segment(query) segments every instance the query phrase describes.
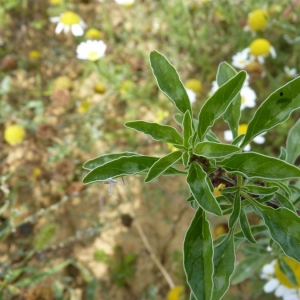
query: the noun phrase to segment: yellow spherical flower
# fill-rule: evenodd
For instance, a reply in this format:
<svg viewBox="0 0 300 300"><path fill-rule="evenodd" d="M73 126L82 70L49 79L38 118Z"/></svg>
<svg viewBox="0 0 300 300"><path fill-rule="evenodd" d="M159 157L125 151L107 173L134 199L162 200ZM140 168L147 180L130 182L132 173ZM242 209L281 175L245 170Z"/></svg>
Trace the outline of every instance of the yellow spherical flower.
<svg viewBox="0 0 300 300"><path fill-rule="evenodd" d="M98 31L100 30L93 28L91 28L87 30L85 34L86 38L91 39L101 39L102 35L101 31Z"/></svg>
<svg viewBox="0 0 300 300"><path fill-rule="evenodd" d="M39 59L41 57L41 53L40 52L36 50L33 50L29 52L29 57L32 59Z"/></svg>
<svg viewBox="0 0 300 300"><path fill-rule="evenodd" d="M80 114L83 114L88 113L86 112L90 109L91 105L89 101L85 100L86 101L82 101L77 108L77 112Z"/></svg>
<svg viewBox="0 0 300 300"><path fill-rule="evenodd" d="M4 139L7 143L11 145L15 145L21 142L25 137L25 132L24 128L19 125L11 125L7 127L4 132Z"/></svg>
<svg viewBox="0 0 300 300"><path fill-rule="evenodd" d="M96 93L103 94L106 92L106 86L102 83L96 83L94 86L94 90Z"/></svg>
<svg viewBox="0 0 300 300"><path fill-rule="evenodd" d="M180 300L180 296L181 296L183 292L183 288L180 286L176 286L174 287L169 291L167 296L167 300Z"/></svg>
<svg viewBox="0 0 300 300"><path fill-rule="evenodd" d="M186 88L191 90L196 93L201 93L202 89L202 84L199 80L195 79L190 79L185 82L185 86Z"/></svg>
<svg viewBox="0 0 300 300"><path fill-rule="evenodd" d="M225 188L226 186L226 185L222 183L217 186L219 187L215 187L213 193L215 197L221 196L222 195L221 190Z"/></svg>
<svg viewBox="0 0 300 300"><path fill-rule="evenodd" d="M58 5L62 3L64 1L62 0L49 0L49 2L50 4L56 6L54 5Z"/></svg>
<svg viewBox="0 0 300 300"><path fill-rule="evenodd" d="M248 24L250 28L254 31L261 31L265 29L268 23L268 14L266 10L262 9L256 9L249 14L248 19Z"/></svg>
<svg viewBox="0 0 300 300"><path fill-rule="evenodd" d="M61 76L57 78L56 78L54 82L53 88L54 90L67 89L72 89L73 85L73 83L71 79L69 77L65 76Z"/></svg>
<svg viewBox="0 0 300 300"><path fill-rule="evenodd" d="M251 54L256 56L263 55L267 55L270 53L271 45L269 41L263 38L257 38L259 39L255 39L250 45L250 52Z"/></svg>

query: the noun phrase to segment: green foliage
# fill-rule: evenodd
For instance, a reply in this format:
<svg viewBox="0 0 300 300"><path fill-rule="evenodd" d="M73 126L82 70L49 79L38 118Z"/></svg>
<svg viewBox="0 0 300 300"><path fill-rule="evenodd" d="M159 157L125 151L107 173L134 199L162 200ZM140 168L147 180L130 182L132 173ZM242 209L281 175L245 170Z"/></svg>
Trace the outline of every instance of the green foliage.
<svg viewBox="0 0 300 300"><path fill-rule="evenodd" d="M299 197L299 188L292 186L300 179L300 169L292 164L300 154L297 142L299 134L299 121L290 131L287 143L287 154L279 159L254 152L244 153L243 149L254 137L285 121L293 110L299 108L300 78L293 80L277 90L259 107L249 126L245 135L237 136L240 113L240 91L246 77L245 71L237 73L228 63L221 63L218 70L217 79L220 88L202 105L197 122L193 117L192 110L182 83L175 69L164 56L155 51L150 54L151 66L159 87L180 111L175 117L176 121L182 128L182 136L173 127L141 121L126 122L126 126L145 133L157 140L164 141L172 144L178 149L161 158L130 153L108 154L88 162L83 166L91 171L83 180L85 184L126 175L145 174L147 183L160 175L175 174L185 176L191 196L187 200L196 211L184 240L184 267L191 294L190 299L196 300L209 299L217 300L222 298L228 289L232 275L235 284L248 277L247 273L234 273L236 248L242 241L250 241L245 248L253 257L259 253L267 254L261 243L263 235L280 246L278 250L300 262L300 220L295 205L290 199L292 194L297 204ZM208 218L208 212L218 216L229 214L229 232L213 241ZM231 145L221 143L212 131L213 124L221 115L229 125L235 139ZM265 225L252 226L248 220L248 213L255 211L264 221ZM215 197L214 190L221 183L225 184L221 197ZM171 166L181 163L188 172L181 172ZM281 268L285 270L293 281L291 273L287 265L281 262ZM254 272L256 266L250 263L248 270L250 274ZM101 260L109 259L102 253L98 254ZM244 264L240 263L237 268L243 270Z"/></svg>

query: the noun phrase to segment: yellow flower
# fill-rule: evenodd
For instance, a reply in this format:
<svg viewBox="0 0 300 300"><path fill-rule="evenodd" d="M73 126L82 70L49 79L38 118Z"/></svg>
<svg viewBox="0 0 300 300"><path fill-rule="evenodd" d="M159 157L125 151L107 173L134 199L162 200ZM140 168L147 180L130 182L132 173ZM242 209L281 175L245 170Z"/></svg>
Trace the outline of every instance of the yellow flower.
<svg viewBox="0 0 300 300"><path fill-rule="evenodd" d="M201 93L202 89L202 84L199 80L195 79L190 79L185 82L185 86L186 88L191 90L196 93Z"/></svg>
<svg viewBox="0 0 300 300"><path fill-rule="evenodd" d="M77 108L77 112L80 114L84 114L90 109L91 105L89 101L85 100L84 102L83 100Z"/></svg>
<svg viewBox="0 0 300 300"><path fill-rule="evenodd" d="M41 53L40 52L36 50L33 50L29 52L29 57L32 59L39 59L41 57Z"/></svg>
<svg viewBox="0 0 300 300"><path fill-rule="evenodd" d="M21 142L25 137L25 132L24 128L19 125L11 125L7 127L4 132L4 139L7 143L11 145L15 145Z"/></svg>
<svg viewBox="0 0 300 300"><path fill-rule="evenodd" d="M102 35L101 31L98 31L100 30L93 28L91 28L87 30L85 34L85 36L89 39L101 39Z"/></svg>
<svg viewBox="0 0 300 300"><path fill-rule="evenodd" d="M257 38L259 39L255 39L250 45L250 53L255 56L266 55L270 54L271 50L271 45L269 41L263 38Z"/></svg>
<svg viewBox="0 0 300 300"><path fill-rule="evenodd" d="M254 31L261 31L265 29L268 23L268 18L267 20L268 15L267 11L263 9L256 9L249 14L248 19L248 24L250 28Z"/></svg>
<svg viewBox="0 0 300 300"><path fill-rule="evenodd" d="M183 292L183 288L180 286L176 286L174 287L169 291L167 296L167 300L180 300L180 296L181 296Z"/></svg>
<svg viewBox="0 0 300 300"><path fill-rule="evenodd" d="M219 187L215 187L213 193L215 197L221 196L222 195L221 190L225 188L226 186L226 185L222 183L217 186Z"/></svg>
<svg viewBox="0 0 300 300"><path fill-rule="evenodd" d="M60 0L49 0L49 3L52 5L58 5L62 3L64 1Z"/></svg>
<svg viewBox="0 0 300 300"><path fill-rule="evenodd" d="M213 230L213 238L215 239L220 236L229 232L227 223L220 223L222 224L218 224Z"/></svg>
<svg viewBox="0 0 300 300"><path fill-rule="evenodd" d="M65 76L61 76L57 78L56 78L54 82L53 88L54 90L67 89L72 89L73 83L71 79L69 77Z"/></svg>
<svg viewBox="0 0 300 300"><path fill-rule="evenodd" d="M60 18L60 22L64 24L64 25L68 25L70 26L75 24L79 24L80 22L80 16L77 14L71 11L67 11L62 14L61 14Z"/></svg>
<svg viewBox="0 0 300 300"><path fill-rule="evenodd" d="M102 83L96 83L94 86L94 90L96 93L103 94L106 92L106 86Z"/></svg>
<svg viewBox="0 0 300 300"><path fill-rule="evenodd" d="M293 271L298 283L298 286L296 286L292 283L291 283L287 277L281 270L279 266L278 260L276 261L275 266L275 274L276 278L280 281L281 284L290 288L297 289L295 288L300 288L300 263L288 257L283 257L284 260L289 266Z"/></svg>
<svg viewBox="0 0 300 300"><path fill-rule="evenodd" d="M122 95L125 95L133 91L133 90L135 86L134 82L130 80L127 80L123 81L119 90Z"/></svg>
<svg viewBox="0 0 300 300"><path fill-rule="evenodd" d="M240 124L238 127L238 135L246 134L248 126L247 124Z"/></svg>

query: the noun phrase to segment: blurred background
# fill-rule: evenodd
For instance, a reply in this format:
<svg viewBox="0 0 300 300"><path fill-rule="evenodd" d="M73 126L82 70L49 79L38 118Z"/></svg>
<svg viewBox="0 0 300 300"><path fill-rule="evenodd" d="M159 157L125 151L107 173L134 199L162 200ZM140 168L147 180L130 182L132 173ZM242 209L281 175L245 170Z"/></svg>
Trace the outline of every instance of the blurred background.
<svg viewBox="0 0 300 300"><path fill-rule="evenodd" d="M186 201L189 195L184 178L164 177L145 184L142 177L129 177L112 184L95 183L84 187L81 180L87 172L81 167L85 161L106 153L128 151L157 156L167 154L172 148L123 126L126 121L141 119L176 126L173 116L176 112L172 104L159 90L149 64L149 52L156 50L164 54L176 68L187 89L196 114L217 86L213 83L220 62L227 61L238 70L245 69L249 75L243 101L244 105L241 116L241 131L268 95L297 76L300 69L300 1L176 0L101 0L4 0L0 5L0 235L0 299L20 299L41 300L64 299L135 300L188 299L189 293L182 264L182 241L194 212ZM235 274L234 281L224 299L275 299L273 295L264 295L260 271L265 261L259 260L247 272ZM279 156L281 146L285 145L288 130L299 118L299 112L294 112L289 120L269 132L260 142L251 144L252 149L264 154ZM214 238L227 231L226 218L221 222L211 217ZM220 121L212 128L221 141L229 140L225 134L228 125ZM250 250L240 249L236 259L241 262ZM178 289L170 293L170 280ZM253 215L250 222L259 223L259 218Z"/></svg>

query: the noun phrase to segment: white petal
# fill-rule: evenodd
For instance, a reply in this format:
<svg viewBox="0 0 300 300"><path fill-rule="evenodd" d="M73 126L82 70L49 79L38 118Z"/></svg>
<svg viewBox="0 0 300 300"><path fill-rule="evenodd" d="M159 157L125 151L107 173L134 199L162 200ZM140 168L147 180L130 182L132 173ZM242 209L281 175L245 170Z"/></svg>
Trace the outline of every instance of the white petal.
<svg viewBox="0 0 300 300"><path fill-rule="evenodd" d="M71 26L71 30L74 36L81 36L85 33L84 32L82 28L79 24L75 24Z"/></svg>
<svg viewBox="0 0 300 300"><path fill-rule="evenodd" d="M58 23L55 29L55 33L58 34L59 34L63 31L64 27L64 25L62 23Z"/></svg>
<svg viewBox="0 0 300 300"><path fill-rule="evenodd" d="M257 59L260 64L264 64L265 60L266 59L262 56L257 56Z"/></svg>
<svg viewBox="0 0 300 300"><path fill-rule="evenodd" d="M270 55L271 53L272 58L276 58L277 55L276 54L275 48L271 46L270 51Z"/></svg>
<svg viewBox="0 0 300 300"><path fill-rule="evenodd" d="M231 130L227 130L225 131L224 132L224 138L226 141L230 141L230 143L233 139L233 136Z"/></svg>
<svg viewBox="0 0 300 300"><path fill-rule="evenodd" d="M251 148L250 144L249 144L245 146L243 150L247 152L251 150Z"/></svg>
<svg viewBox="0 0 300 300"><path fill-rule="evenodd" d="M196 94L193 90L187 89L186 90L187 94L189 98L191 104L195 102L196 100Z"/></svg>
<svg viewBox="0 0 300 300"><path fill-rule="evenodd" d="M281 297L285 294L286 290L286 289L283 285L279 285L276 289L275 292L275 296L280 297Z"/></svg>
<svg viewBox="0 0 300 300"><path fill-rule="evenodd" d="M263 144L265 142L265 138L261 135L256 136L253 140L255 143L259 144Z"/></svg>
<svg viewBox="0 0 300 300"><path fill-rule="evenodd" d="M275 278L271 278L264 286L264 288L263 288L266 293L268 293L272 292L278 287L279 283L279 281Z"/></svg>
<svg viewBox="0 0 300 300"><path fill-rule="evenodd" d="M64 28L64 33L67 34L70 30L70 26L69 25L65 25Z"/></svg>
<svg viewBox="0 0 300 300"><path fill-rule="evenodd" d="M270 275L274 274L275 270L274 267L274 263L272 263L264 265L262 269L262 273Z"/></svg>
<svg viewBox="0 0 300 300"><path fill-rule="evenodd" d="M59 22L60 18L59 16L55 17L50 17L50 21L54 23L55 23Z"/></svg>

